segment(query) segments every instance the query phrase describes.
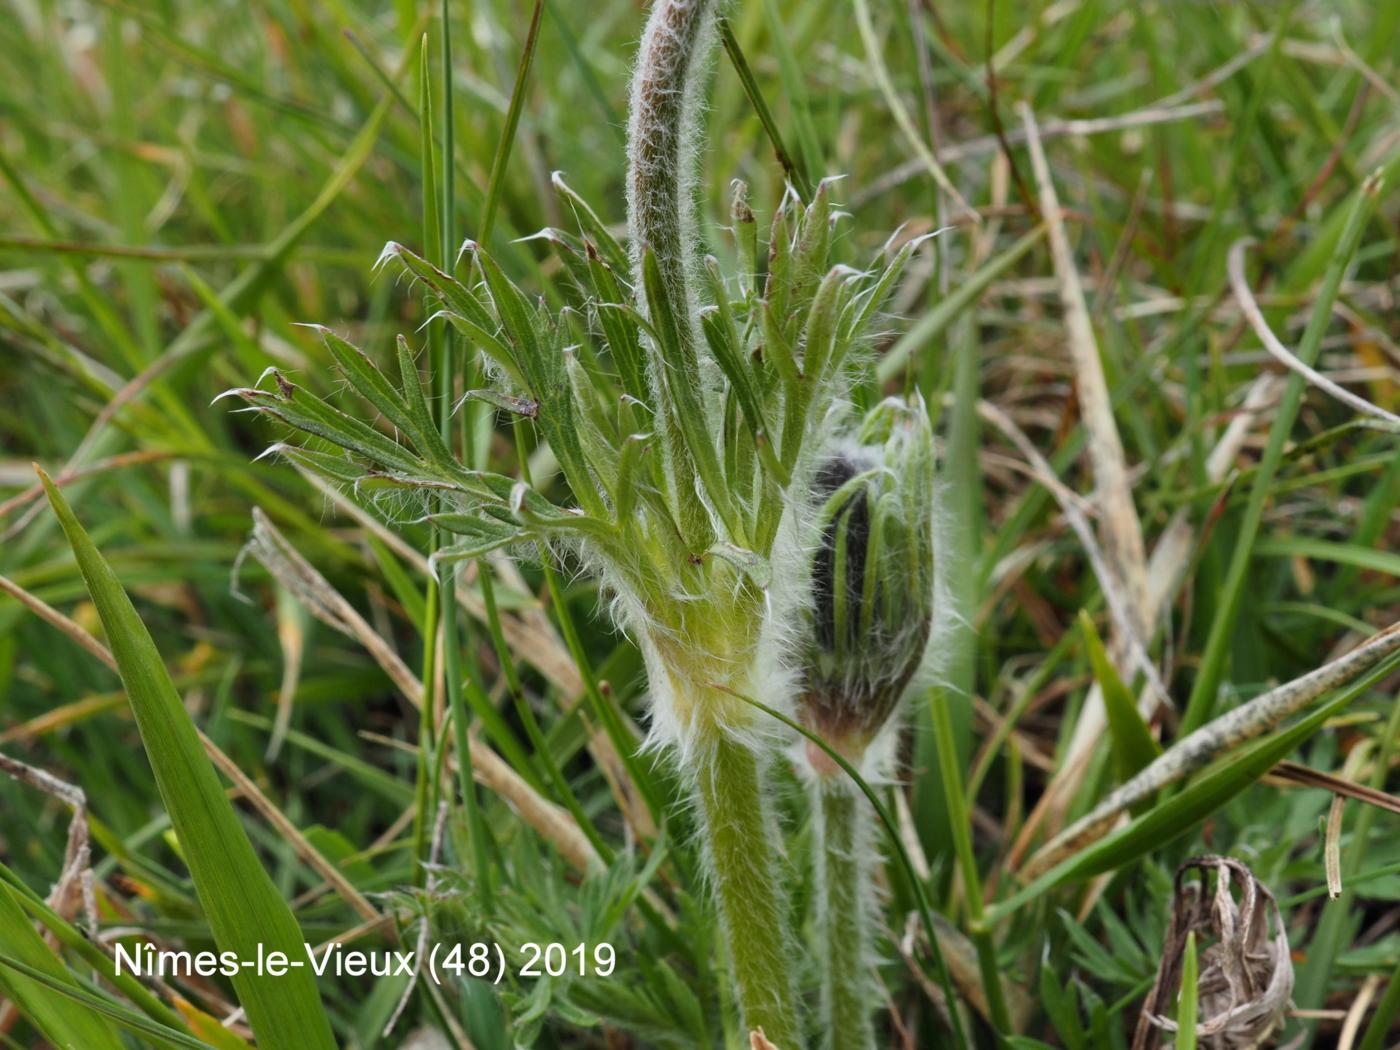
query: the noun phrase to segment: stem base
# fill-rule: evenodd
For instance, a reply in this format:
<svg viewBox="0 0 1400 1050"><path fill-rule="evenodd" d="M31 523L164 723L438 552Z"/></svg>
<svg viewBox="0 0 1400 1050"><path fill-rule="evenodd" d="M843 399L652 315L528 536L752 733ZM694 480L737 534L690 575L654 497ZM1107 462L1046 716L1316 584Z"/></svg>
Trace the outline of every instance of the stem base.
<svg viewBox="0 0 1400 1050"><path fill-rule="evenodd" d="M731 957L743 1020L748 1029L762 1028L770 1041L782 1050L795 1050L802 1045L795 1010L796 993L792 975L792 947L786 934L785 901L778 876L777 853L781 839L763 787L763 763L750 748L714 729L705 745L696 752L696 792L705 831L716 898Z"/></svg>

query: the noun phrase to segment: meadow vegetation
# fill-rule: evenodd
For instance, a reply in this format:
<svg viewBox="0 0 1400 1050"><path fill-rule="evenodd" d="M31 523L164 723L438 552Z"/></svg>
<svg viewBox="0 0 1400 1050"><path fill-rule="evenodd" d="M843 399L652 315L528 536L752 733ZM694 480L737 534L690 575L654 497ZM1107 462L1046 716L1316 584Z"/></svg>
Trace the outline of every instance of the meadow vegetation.
<svg viewBox="0 0 1400 1050"><path fill-rule="evenodd" d="M5 2L0 40L0 1045L106 1047L748 1047L751 1027L791 1047L1390 1046L1400 1028L1400 800L1388 793L1400 741L1400 265L1400 5L1348 2L727 0L656 1L674 31L634 77L646 6L633 2ZM333 941L383 952L500 944L502 965L452 974L133 977L114 966L113 946L295 953ZM585 947L560 973L525 976L529 944Z"/></svg>

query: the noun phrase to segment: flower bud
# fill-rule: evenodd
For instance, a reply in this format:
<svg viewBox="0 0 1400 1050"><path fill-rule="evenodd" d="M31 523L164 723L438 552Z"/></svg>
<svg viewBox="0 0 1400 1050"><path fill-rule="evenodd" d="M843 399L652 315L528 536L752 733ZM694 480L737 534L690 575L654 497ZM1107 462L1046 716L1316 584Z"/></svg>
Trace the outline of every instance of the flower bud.
<svg viewBox="0 0 1400 1050"><path fill-rule="evenodd" d="M933 509L934 457L930 424L922 401L885 400L868 415L853 446L835 451L819 466L814 483L820 539L811 568L811 596L800 646L802 682L800 711L804 724L844 756L857 762L888 721L923 661L932 626L934 589ZM831 772L831 761L815 748L807 749L817 772Z"/></svg>

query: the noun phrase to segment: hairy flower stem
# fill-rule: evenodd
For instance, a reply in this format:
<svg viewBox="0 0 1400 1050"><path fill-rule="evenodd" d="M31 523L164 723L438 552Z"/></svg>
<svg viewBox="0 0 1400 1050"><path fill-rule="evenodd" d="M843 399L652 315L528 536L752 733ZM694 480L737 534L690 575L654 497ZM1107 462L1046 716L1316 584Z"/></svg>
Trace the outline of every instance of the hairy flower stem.
<svg viewBox="0 0 1400 1050"><path fill-rule="evenodd" d="M716 0L654 0L642 41L632 85L629 117L627 193L629 237L634 283L643 312L650 317L662 304L650 302L644 272L648 254L655 264L665 310L676 319L674 348L667 353L650 343L650 379L660 402L660 434L667 464L671 500L687 543L699 553L713 540L707 515L696 493L696 449L688 447L678 405L685 390L701 390L699 356L704 343L696 289L698 252L695 174L698 155L699 128L708 58L716 43Z"/></svg>
<svg viewBox="0 0 1400 1050"><path fill-rule="evenodd" d="M642 286L640 266L642 251L652 251L673 309L684 318L682 337L692 355L701 341L694 289L697 246L694 179L699 121L708 55L715 45L715 0L655 0L643 37L632 88L628 141L629 151L628 180L629 228L637 288Z"/></svg>
<svg viewBox="0 0 1400 1050"><path fill-rule="evenodd" d="M778 876L777 854L781 840L765 791L763 760L748 746L714 727L696 750L694 775L717 903L727 940L745 1027L751 1030L762 1028L770 1041L784 1050L800 1047L791 964L791 946L785 933L785 903Z"/></svg>
<svg viewBox="0 0 1400 1050"><path fill-rule="evenodd" d="M697 294L698 237L695 199L700 120L709 57L715 47L717 0L653 0L632 83L628 130L627 218L637 301L657 331L646 341L650 385L657 401L657 427L666 464L668 496L679 533L697 564L717 538L717 525L696 486L700 478L732 538L741 540L723 509L724 481L718 477L701 364L706 349ZM682 738L678 752L696 791L718 907L733 967L738 999L747 1029L762 1028L773 1043L788 1050L801 1045L785 906L777 861L782 842L764 784L766 769L756 743L730 735L739 726L725 715L735 703L702 686L677 688ZM727 649L746 625L719 618L719 628L703 641L694 628L677 631L679 652L654 661L669 670L712 649ZM708 681L708 674L677 676L687 685Z"/></svg>
<svg viewBox="0 0 1400 1050"><path fill-rule="evenodd" d="M875 859L866 829L874 817L865 802L844 778L820 778L813 783L814 806L818 811L818 911L824 952L822 980L822 1022L827 1050L874 1050L875 1038L870 1006L874 999L868 961L866 896L863 888L871 884Z"/></svg>

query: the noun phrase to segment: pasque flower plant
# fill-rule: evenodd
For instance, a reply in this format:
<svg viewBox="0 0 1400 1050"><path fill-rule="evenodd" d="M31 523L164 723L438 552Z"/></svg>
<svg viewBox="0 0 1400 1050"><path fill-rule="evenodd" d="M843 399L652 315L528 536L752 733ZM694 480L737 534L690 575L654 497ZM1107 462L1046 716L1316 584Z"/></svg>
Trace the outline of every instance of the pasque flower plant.
<svg viewBox="0 0 1400 1050"><path fill-rule="evenodd" d="M798 643L789 629L807 594L829 435L845 427L844 393L860 346L913 248L906 246L870 273L829 264L833 210L826 184L805 205L790 193L777 209L764 255L753 216L739 194L733 211L742 273L730 275L700 253L693 196L700 109L716 17L714 0L656 0L644 35L632 90L627 181L629 243L624 251L593 209L556 178L556 188L579 221L577 233L547 232L578 293L575 303L554 313L517 287L483 247L467 241L451 274L399 243L387 244L380 262L396 264L422 283L439 308L433 323L448 324L485 360L491 387L463 393L528 421L553 452L564 489L556 495L511 477L468 468L440 435L409 343L398 339L395 380L360 350L323 328L324 344L348 380L398 436L329 405L275 372L270 383L236 391L252 407L319 440L276 446L283 455L369 497L380 490L417 494L436 525L460 538L434 555L439 565L538 540L599 576L616 620L644 653L651 694L653 739L673 753L694 795L744 1021L784 1048L800 1045L793 958L778 868L782 847L765 784L774 724L744 696L794 711ZM878 418L898 430L909 425L888 409Z"/></svg>

